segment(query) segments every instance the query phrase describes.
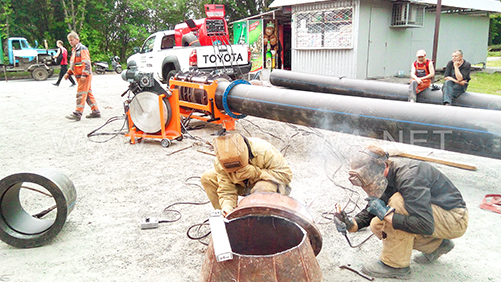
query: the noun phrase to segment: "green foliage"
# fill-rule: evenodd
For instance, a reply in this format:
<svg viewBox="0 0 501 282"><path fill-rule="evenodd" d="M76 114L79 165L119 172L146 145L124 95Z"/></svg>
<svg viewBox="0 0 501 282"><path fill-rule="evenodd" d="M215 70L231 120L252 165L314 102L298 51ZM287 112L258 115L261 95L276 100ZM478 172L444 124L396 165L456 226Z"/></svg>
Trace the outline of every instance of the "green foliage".
<svg viewBox="0 0 501 282"><path fill-rule="evenodd" d="M490 18L489 42L489 45L500 45L501 43L501 15L493 15Z"/></svg>
<svg viewBox="0 0 501 282"><path fill-rule="evenodd" d="M4 36L21 36L27 38L32 45L36 39L41 46L46 39L50 48L55 48L55 41L62 40L65 44L66 48L71 50L66 37L71 30L75 30L80 36L81 42L89 48L93 62L99 60L108 61L110 56L118 55L123 63L131 55L134 47L141 46L144 40L152 33L160 30L173 29L175 25L191 18L196 19L205 17L204 4L224 4L226 11L226 19L230 22L266 11L268 6L273 0L258 1L234 0L219 1L211 0L192 1L188 0L0 0L0 28L5 27L8 22L8 30L4 30Z"/></svg>
<svg viewBox="0 0 501 282"><path fill-rule="evenodd" d="M489 51L487 56L490 57L501 57L501 51ZM498 50L501 50L501 46L497 47L500 49Z"/></svg>
<svg viewBox="0 0 501 282"><path fill-rule="evenodd" d="M483 72L471 72L471 79L467 91L481 93L493 94L497 95L501 95L501 73L493 73L491 74Z"/></svg>

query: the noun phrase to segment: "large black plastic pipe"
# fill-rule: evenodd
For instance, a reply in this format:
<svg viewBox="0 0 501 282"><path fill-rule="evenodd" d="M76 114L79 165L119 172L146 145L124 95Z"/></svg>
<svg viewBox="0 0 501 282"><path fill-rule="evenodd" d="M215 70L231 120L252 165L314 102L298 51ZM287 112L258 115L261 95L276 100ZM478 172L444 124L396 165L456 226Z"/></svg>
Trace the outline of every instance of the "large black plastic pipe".
<svg viewBox="0 0 501 282"><path fill-rule="evenodd" d="M270 81L273 85L285 87L292 89L335 94L375 98L392 100L407 101L409 85L371 80L365 80L326 76L310 74L281 70L273 70L270 76ZM453 101L453 105L456 106L495 110L501 110L501 96L469 92L466 92ZM441 89L433 91L429 88L421 92L417 97L417 101L421 103L442 104L442 93Z"/></svg>
<svg viewBox="0 0 501 282"><path fill-rule="evenodd" d="M216 106L223 111L223 97L226 89L227 95L227 108L233 112L263 118L374 138L439 149L498 159L501 159L501 112L470 108L448 107L427 104L396 101L339 95L326 95L322 93L239 84L228 90L229 82L221 81L218 86L216 93Z"/></svg>

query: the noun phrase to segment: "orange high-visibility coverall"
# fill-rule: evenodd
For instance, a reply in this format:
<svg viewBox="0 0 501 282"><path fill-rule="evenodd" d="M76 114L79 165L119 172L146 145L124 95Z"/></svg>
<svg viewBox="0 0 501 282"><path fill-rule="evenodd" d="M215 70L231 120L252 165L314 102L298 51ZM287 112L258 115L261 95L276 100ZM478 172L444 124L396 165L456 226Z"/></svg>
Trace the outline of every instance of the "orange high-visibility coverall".
<svg viewBox="0 0 501 282"><path fill-rule="evenodd" d="M94 96L91 89L92 73L90 54L88 48L79 42L72 50L69 69L67 73L70 75L74 75L77 80L78 85L77 89L76 100L76 112L83 113L84 108L86 103L91 107L92 112L99 112L98 106ZM85 77L84 81L82 81L82 77Z"/></svg>

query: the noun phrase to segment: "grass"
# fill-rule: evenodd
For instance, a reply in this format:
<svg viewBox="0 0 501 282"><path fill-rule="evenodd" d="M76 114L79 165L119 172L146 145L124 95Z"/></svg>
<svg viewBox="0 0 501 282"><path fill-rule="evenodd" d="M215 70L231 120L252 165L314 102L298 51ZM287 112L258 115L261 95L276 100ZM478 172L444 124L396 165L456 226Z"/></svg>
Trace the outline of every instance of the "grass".
<svg viewBox="0 0 501 282"><path fill-rule="evenodd" d="M497 59L499 60L492 60L487 62L486 66L489 67L501 67L501 59Z"/></svg>
<svg viewBox="0 0 501 282"><path fill-rule="evenodd" d="M501 57L501 51L491 52L490 50L488 53L488 57Z"/></svg>
<svg viewBox="0 0 501 282"><path fill-rule="evenodd" d="M471 72L471 79L467 91L471 92L484 93L490 94L501 95L501 73L494 73L490 74L485 72Z"/></svg>

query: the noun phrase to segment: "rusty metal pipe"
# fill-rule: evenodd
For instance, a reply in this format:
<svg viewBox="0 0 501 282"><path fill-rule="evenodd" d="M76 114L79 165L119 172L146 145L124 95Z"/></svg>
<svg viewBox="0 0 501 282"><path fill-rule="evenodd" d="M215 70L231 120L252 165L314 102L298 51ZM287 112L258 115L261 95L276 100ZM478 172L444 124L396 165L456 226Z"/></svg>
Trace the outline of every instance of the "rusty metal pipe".
<svg viewBox="0 0 501 282"><path fill-rule="evenodd" d="M407 101L409 85L370 80L365 80L326 76L279 70L274 70L270 76L270 81L273 85L285 87L291 89L334 94L365 97L392 100ZM466 92L452 102L456 106L495 110L501 110L501 96L484 94L480 93ZM418 102L432 104L442 104L442 90L437 90L433 91L429 88L422 92L417 96Z"/></svg>
<svg viewBox="0 0 501 282"><path fill-rule="evenodd" d="M414 103L338 95L326 95L322 93L264 87L240 84L232 87L227 93L227 106L232 112L302 125L374 138L445 150L492 158L501 159L501 112L470 108L436 106L422 103ZM224 112L223 100L224 92L230 83L222 81L218 85L216 92L216 106Z"/></svg>

